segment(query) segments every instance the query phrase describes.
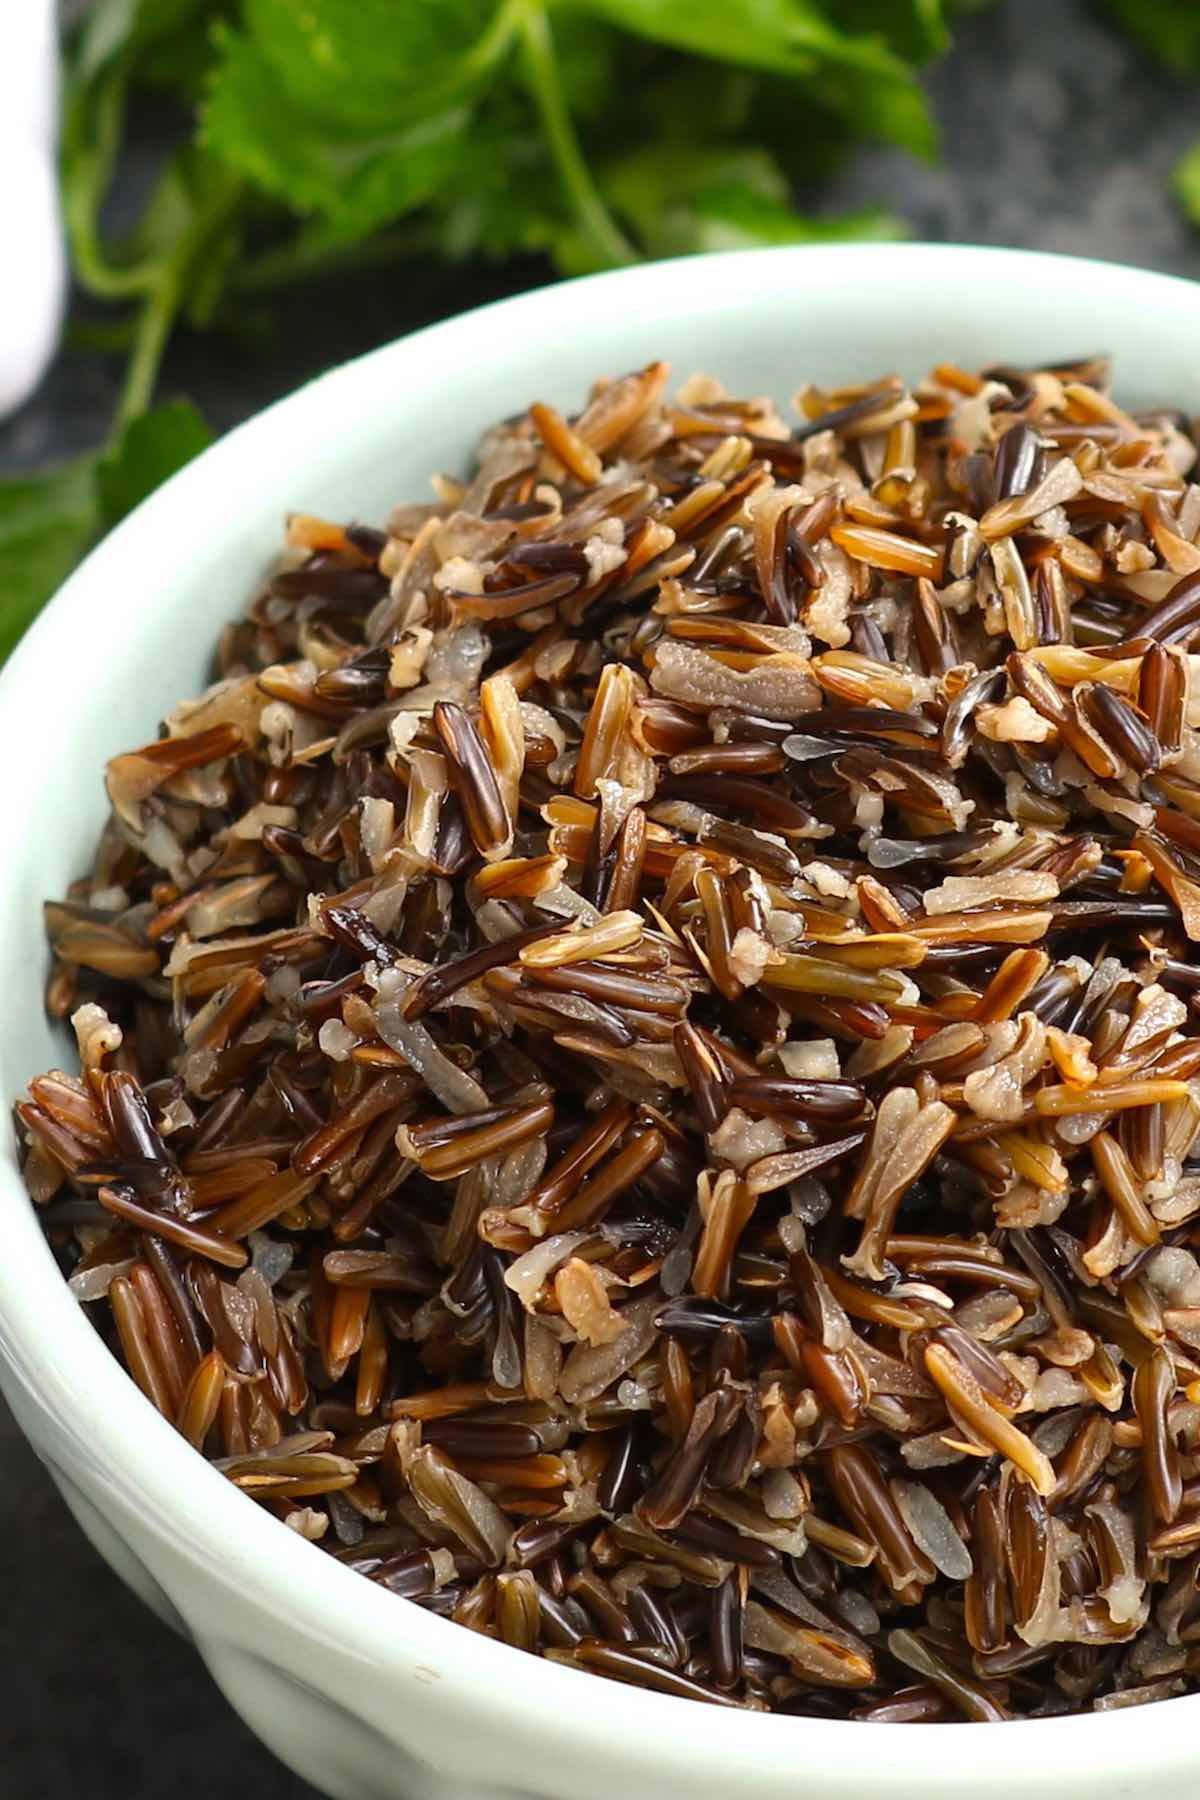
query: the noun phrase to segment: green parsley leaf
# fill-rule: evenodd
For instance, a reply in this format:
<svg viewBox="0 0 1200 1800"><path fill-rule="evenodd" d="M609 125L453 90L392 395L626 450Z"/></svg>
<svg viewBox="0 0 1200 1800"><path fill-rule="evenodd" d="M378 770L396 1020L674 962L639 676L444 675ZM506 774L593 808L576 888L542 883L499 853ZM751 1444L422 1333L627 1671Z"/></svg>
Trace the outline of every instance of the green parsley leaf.
<svg viewBox="0 0 1200 1800"><path fill-rule="evenodd" d="M0 662L6 657L51 593L60 585L89 544L95 531L97 514L92 457L81 457L30 476L0 481Z"/></svg>
<svg viewBox="0 0 1200 1800"><path fill-rule="evenodd" d="M937 129L929 112L924 93L915 81L904 81L866 71L833 66L823 74L814 101L814 112L826 114L831 120L842 148L855 137L892 143L922 158L933 159L938 149ZM814 136L820 133L814 118Z"/></svg>
<svg viewBox="0 0 1200 1800"><path fill-rule="evenodd" d="M213 151L296 214L322 216L343 243L361 238L440 196L469 149L470 100L503 61L515 38L516 10L492 0L409 0L400 15L392 0L281 0L245 0L242 30L217 30L218 63L203 116L203 138Z"/></svg>
<svg viewBox="0 0 1200 1800"><path fill-rule="evenodd" d="M836 13L838 25L845 31L858 34L874 33L887 43L895 54L914 64L922 64L944 53L949 48L950 36L940 0L837 0Z"/></svg>
<svg viewBox="0 0 1200 1800"><path fill-rule="evenodd" d="M405 121L397 105L389 123L361 131L296 99L280 79L277 67L258 40L224 29L217 38L222 57L204 115L204 141L207 147L297 214L321 214L334 224L342 242L361 237L432 199L452 176L468 142L469 109L461 104L430 114L423 111Z"/></svg>
<svg viewBox="0 0 1200 1800"><path fill-rule="evenodd" d="M261 0L243 0L244 39L254 47L268 69L274 90L284 101L335 136L341 133L369 136L385 134L414 115L437 111L486 77L508 34L498 24L499 0L407 0L399 9L394 0ZM492 42L493 26L500 36Z"/></svg>
<svg viewBox="0 0 1200 1800"><path fill-rule="evenodd" d="M875 36L846 34L808 0L743 0L736 6L725 0L573 0L577 4L610 20L629 32L671 47L735 64L794 75L812 75L825 63L868 70L909 83L913 79L911 71Z"/></svg>
<svg viewBox="0 0 1200 1800"><path fill-rule="evenodd" d="M188 400L176 400L136 418L127 425L114 445L99 456L94 476L100 524L109 529L167 479L212 442L212 433L196 407Z"/></svg>
<svg viewBox="0 0 1200 1800"><path fill-rule="evenodd" d="M1200 72L1200 10L1182 0L1103 0L1103 9L1122 30L1165 67L1182 77Z"/></svg>
<svg viewBox="0 0 1200 1800"><path fill-rule="evenodd" d="M631 154L610 167L601 180L602 192L613 210L634 229L647 254L662 256L778 244L864 237L893 237L903 234L899 222L880 212L860 213L844 219L819 220L801 216L791 207L787 180L768 152L753 146L709 146L703 149L681 144L665 144Z"/></svg>
<svg viewBox="0 0 1200 1800"><path fill-rule="evenodd" d="M936 136L914 68L893 50L878 28L886 21L903 42L936 48L942 40L927 18L922 29L918 19L930 9L919 0L895 7L871 0L848 9L851 20L860 12L868 29L860 32L842 30L840 8L837 25L811 0L747 0L734 7L725 0L571 0L613 20L629 32L718 61L727 68L755 69L776 78L772 84L780 91L783 130L770 133L772 143L787 135L802 155L813 108L836 116L841 137L883 139L928 157L936 149Z"/></svg>
<svg viewBox="0 0 1200 1800"><path fill-rule="evenodd" d="M559 180L538 134L527 128L517 134L516 119L528 120L525 98L514 96L500 108L488 109L473 122L469 145L453 177L438 196L435 241L442 254L458 262L478 253L495 259L544 253L551 249L566 226L566 208Z"/></svg>
<svg viewBox="0 0 1200 1800"><path fill-rule="evenodd" d="M180 400L143 415L127 426L112 447L30 475L0 481L0 662L5 659L22 634L88 548L162 482L207 445L212 436L193 404Z"/></svg>

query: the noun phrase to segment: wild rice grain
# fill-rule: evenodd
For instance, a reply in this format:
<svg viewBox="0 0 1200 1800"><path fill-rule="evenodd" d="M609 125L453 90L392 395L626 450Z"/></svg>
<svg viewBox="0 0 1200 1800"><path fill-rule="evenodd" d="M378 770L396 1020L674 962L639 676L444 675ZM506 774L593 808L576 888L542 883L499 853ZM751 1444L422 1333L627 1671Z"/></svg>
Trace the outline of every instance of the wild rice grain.
<svg viewBox="0 0 1200 1800"><path fill-rule="evenodd" d="M1040 370L936 368L926 380L802 390L796 424L701 377L667 400L665 363L597 384L575 417L538 403L488 432L469 480L441 479L432 506L396 508L385 529L293 516L283 563L220 640L217 683L107 769L111 811L90 872L47 908L50 1016L72 1016L82 1073L43 1073L16 1107L28 1189L71 1284L152 1404L240 1490L383 1589L527 1653L707 1704L878 1721L990 1720L1122 1707L1193 1690L1200 1532L1200 994L1200 746L1190 650L1200 632L1200 501L1189 429L1167 410L1131 418L1112 402L1104 359Z"/></svg>

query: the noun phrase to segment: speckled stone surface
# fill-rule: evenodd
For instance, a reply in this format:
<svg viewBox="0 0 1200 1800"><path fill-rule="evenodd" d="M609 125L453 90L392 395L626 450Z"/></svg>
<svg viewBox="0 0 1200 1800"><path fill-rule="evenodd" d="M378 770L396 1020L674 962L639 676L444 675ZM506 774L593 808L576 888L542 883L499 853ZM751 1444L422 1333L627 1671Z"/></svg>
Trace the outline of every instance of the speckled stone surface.
<svg viewBox="0 0 1200 1800"><path fill-rule="evenodd" d="M1200 132L1200 92L1149 67L1079 0L1002 0L988 11L961 22L955 52L929 79L943 133L943 162L930 168L890 151L863 151L811 201L830 211L883 200L910 219L916 237L1032 247L1087 254L1200 277L1200 237L1178 216L1165 187L1174 160ZM0 1402L0 1542L3 1546L4 1605L0 1608L0 1791L14 1800L301 1800L314 1792L259 1747L213 1688L194 1653L141 1607L90 1549ZM191 393L217 428L228 427L322 368L441 315L545 278L533 264L483 281L464 275L432 292L413 293L394 272L330 294L320 310L306 296L281 307L256 339L238 344L186 338L171 351L162 391ZM103 435L118 385L119 365L101 354L67 351L29 405L0 429L0 467L20 467L83 449ZM1102 349L1088 340L1084 314L1079 350Z"/></svg>

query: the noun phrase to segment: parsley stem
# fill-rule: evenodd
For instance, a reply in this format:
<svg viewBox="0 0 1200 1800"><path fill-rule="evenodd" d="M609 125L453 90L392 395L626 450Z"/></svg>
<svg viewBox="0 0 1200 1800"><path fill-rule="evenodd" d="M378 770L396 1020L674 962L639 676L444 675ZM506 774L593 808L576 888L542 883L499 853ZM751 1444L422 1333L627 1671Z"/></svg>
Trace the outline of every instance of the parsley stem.
<svg viewBox="0 0 1200 1800"><path fill-rule="evenodd" d="M158 264L135 324L131 353L113 427L117 431L149 407L167 341L186 294L188 282L204 257L236 214L243 191L241 180L230 178L196 215L169 255Z"/></svg>
<svg viewBox="0 0 1200 1800"><path fill-rule="evenodd" d="M136 323L131 356L127 367L116 416L114 429L118 430L149 408L161 360L179 302L179 283L174 265L168 263L162 271L161 277L144 301Z"/></svg>
<svg viewBox="0 0 1200 1800"><path fill-rule="evenodd" d="M100 79L90 100L86 92L76 96L68 109L63 131L61 196L75 279L92 294L103 299L121 299L149 293L154 277L154 263L147 261L122 266L109 260L101 233L99 215L118 154L124 120L127 80L122 68Z"/></svg>
<svg viewBox="0 0 1200 1800"><path fill-rule="evenodd" d="M596 187L581 148L564 97L553 41L544 6L526 5L521 22L529 89L540 112L545 133L563 186L579 225L604 264L625 264L636 260L636 253L612 217Z"/></svg>
<svg viewBox="0 0 1200 1800"><path fill-rule="evenodd" d="M504 0L489 25L461 60L460 75L469 82L484 76L503 58L522 24L529 0Z"/></svg>

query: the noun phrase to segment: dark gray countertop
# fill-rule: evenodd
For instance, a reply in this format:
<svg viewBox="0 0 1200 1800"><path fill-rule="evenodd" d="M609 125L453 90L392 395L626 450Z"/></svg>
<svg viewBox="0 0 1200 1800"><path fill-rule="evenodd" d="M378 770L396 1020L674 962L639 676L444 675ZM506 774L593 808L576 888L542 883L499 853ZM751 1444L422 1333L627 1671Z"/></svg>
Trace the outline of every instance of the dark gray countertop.
<svg viewBox="0 0 1200 1800"><path fill-rule="evenodd" d="M1200 276L1200 239L1176 213L1164 186L1174 160L1200 132L1200 92L1150 67L1103 26L1083 0L1005 0L959 25L956 50L929 82L944 131L944 162L927 168L889 151L861 153L818 197L830 210L884 200L912 220L915 236L1085 253ZM0 1788L13 1799L215 1800L253 1794L256 1800L298 1800L314 1792L261 1749L212 1687L195 1655L135 1601L86 1543L0 1401L0 1542L6 1547L0 1650L5 1679L0 1702ZM466 273L434 295L411 293L395 273L343 288L317 309L306 296L280 308L270 334L252 348L191 338L172 349L162 389L191 393L216 427L226 428L320 369L435 317L545 277L537 266L483 279ZM104 434L120 374L114 359L74 351L64 353L33 400L0 430L0 466L17 467L85 448Z"/></svg>

